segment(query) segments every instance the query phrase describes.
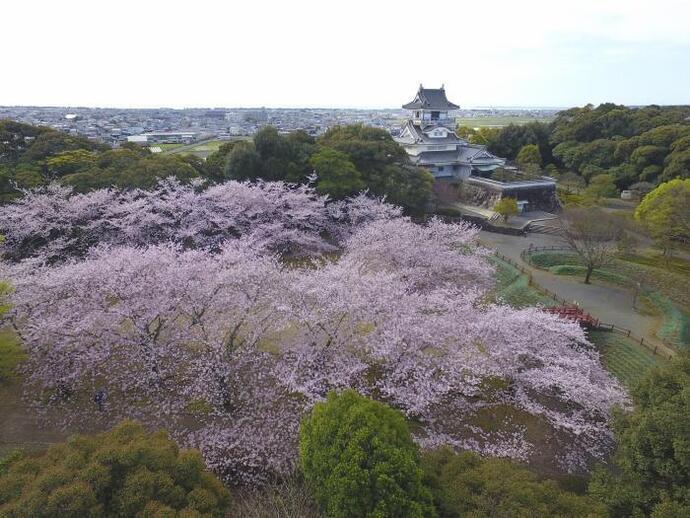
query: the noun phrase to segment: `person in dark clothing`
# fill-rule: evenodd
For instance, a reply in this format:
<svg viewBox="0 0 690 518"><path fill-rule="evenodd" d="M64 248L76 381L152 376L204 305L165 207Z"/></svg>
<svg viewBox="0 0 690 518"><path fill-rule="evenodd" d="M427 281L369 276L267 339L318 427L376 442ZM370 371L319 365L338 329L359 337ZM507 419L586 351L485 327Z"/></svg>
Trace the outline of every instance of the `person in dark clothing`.
<svg viewBox="0 0 690 518"><path fill-rule="evenodd" d="M97 404L99 411L103 412L104 408L104 405L107 398L107 394L105 390L103 389L99 389L95 394L93 399L96 404Z"/></svg>

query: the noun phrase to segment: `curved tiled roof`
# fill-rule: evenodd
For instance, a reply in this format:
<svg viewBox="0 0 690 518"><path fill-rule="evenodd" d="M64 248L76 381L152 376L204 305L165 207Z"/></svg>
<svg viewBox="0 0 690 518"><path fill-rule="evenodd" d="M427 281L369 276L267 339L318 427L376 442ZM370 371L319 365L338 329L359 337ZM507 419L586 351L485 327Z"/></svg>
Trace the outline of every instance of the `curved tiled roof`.
<svg viewBox="0 0 690 518"><path fill-rule="evenodd" d="M425 88L421 85L413 101L402 106L405 109L416 110L414 109L436 110L443 111L459 109L459 106L452 103L447 99L444 88L434 89Z"/></svg>
<svg viewBox="0 0 690 518"><path fill-rule="evenodd" d="M401 134L406 128L413 135L412 139L399 138L398 141L410 143L420 142L436 144L451 143L465 143L466 141L458 137L451 129L447 128L448 132L447 136L438 138L430 137L424 132L424 129L416 125L411 120L407 120L403 126ZM437 126L431 126L431 128L435 128Z"/></svg>

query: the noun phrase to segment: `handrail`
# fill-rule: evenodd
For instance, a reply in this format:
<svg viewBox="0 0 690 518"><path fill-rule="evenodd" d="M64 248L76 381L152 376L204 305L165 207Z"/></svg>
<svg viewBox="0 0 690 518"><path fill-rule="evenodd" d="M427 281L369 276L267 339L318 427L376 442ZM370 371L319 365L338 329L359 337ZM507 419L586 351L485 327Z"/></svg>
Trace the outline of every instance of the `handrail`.
<svg viewBox="0 0 690 518"><path fill-rule="evenodd" d="M632 333L630 329L623 328L614 324L601 321L596 317L587 312L587 317L596 320L597 324L595 329L604 331L615 332L631 339L647 349L655 355L666 357L659 349L659 345L652 345L649 341L645 342L644 337L638 337ZM506 262L528 277L528 285L557 302L566 305L571 305L573 304L535 282L531 273L515 261L496 251L493 253L500 259ZM556 250L574 250L569 247L532 247L522 251L521 256L524 260L524 256L527 251ZM661 339L660 341L666 349L674 349L673 345L668 343ZM668 359L672 359L674 355L669 352ZM579 307L576 302L575 307Z"/></svg>
<svg viewBox="0 0 690 518"><path fill-rule="evenodd" d="M655 355L663 356L659 350L658 344L653 346L649 341L645 342L643 337L638 337L631 332L631 330L609 323L600 322L597 329L605 331L614 332L627 337L637 342ZM666 347L671 348L672 346L662 340L662 342ZM668 358L669 360L673 358L673 354L669 353Z"/></svg>

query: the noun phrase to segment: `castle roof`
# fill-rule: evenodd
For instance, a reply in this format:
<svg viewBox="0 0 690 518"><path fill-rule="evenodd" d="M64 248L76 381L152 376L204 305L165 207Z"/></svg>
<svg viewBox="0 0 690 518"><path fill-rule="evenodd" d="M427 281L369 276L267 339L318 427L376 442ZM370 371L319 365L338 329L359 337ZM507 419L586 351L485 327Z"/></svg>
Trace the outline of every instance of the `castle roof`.
<svg viewBox="0 0 690 518"><path fill-rule="evenodd" d="M419 143L419 142L436 144L455 143L465 143L465 141L457 136L451 129L447 128L448 132L446 137L430 137L425 131L428 129L433 129L437 127L436 125L431 125L423 128L414 124L411 120L407 120L402 129L402 135L408 135L407 139L404 137L397 139L403 143Z"/></svg>
<svg viewBox="0 0 690 518"><path fill-rule="evenodd" d="M452 103L447 99L444 87L443 86L439 89L434 89L424 88L421 84L413 101L402 106L405 109L414 110L419 109L445 111L459 109L459 106Z"/></svg>

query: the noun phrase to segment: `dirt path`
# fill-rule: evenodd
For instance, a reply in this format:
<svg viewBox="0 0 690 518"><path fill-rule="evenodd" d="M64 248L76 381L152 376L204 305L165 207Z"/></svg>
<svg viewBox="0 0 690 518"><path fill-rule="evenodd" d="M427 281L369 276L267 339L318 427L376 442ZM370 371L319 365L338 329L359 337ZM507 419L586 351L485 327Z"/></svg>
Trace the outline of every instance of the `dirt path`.
<svg viewBox="0 0 690 518"><path fill-rule="evenodd" d="M630 290L616 286L596 284L584 284L580 277L560 276L531 266L520 258L521 252L531 244L535 246L563 246L564 244L558 237L544 234L529 234L525 237L500 234L481 231L480 240L484 245L497 251L520 264L531 272L534 282L568 301L572 301L603 322L611 323L623 328L630 329L633 334L671 354L675 352L663 344L655 335L655 329L659 321L651 316L638 312L633 306L634 293Z"/></svg>

